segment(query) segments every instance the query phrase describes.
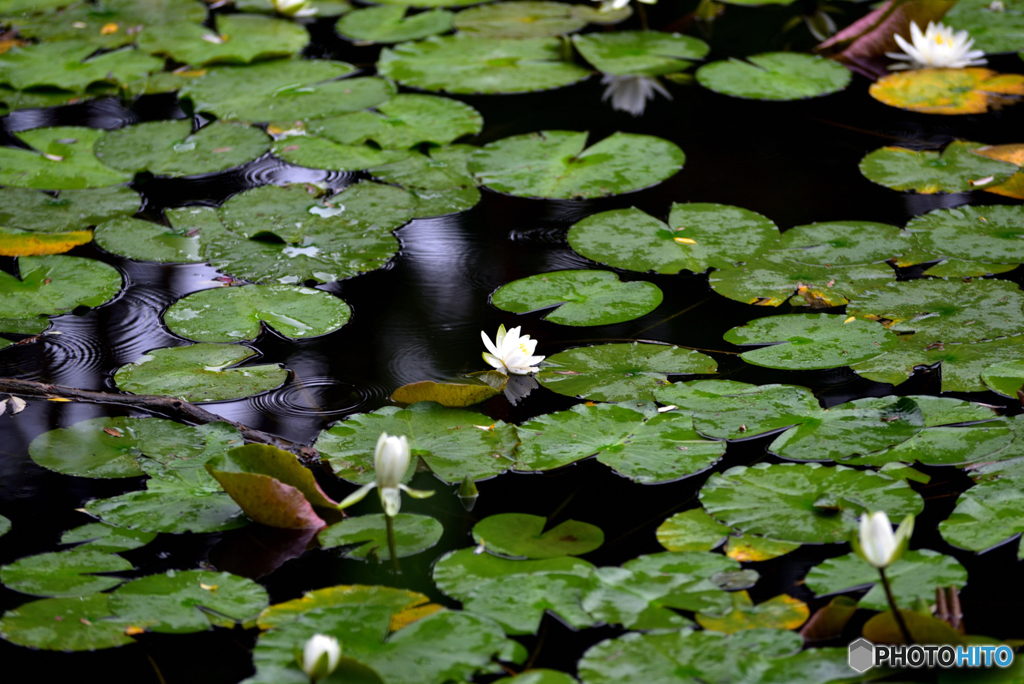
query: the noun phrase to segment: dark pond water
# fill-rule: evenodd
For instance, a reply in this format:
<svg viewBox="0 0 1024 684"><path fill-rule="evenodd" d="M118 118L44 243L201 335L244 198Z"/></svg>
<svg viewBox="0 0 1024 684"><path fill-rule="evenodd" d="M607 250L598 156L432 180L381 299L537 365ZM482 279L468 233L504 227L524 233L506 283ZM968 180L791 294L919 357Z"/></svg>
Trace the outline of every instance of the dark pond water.
<svg viewBox="0 0 1024 684"><path fill-rule="evenodd" d="M688 155L684 171L652 189L598 201L548 201L513 198L485 191L479 206L461 214L412 222L397 231L402 251L386 268L325 287L353 306L353 321L334 334L297 343L267 333L254 343L266 362L285 364L294 377L280 390L248 399L207 406L219 415L300 442L309 442L331 422L385 405L395 387L418 380L441 379L481 368L479 331L520 324L539 342L538 352L547 355L584 343L635 339L668 342L708 351L718 362L722 379L810 386L826 406L869 395L939 393L939 371L922 370L900 387L872 383L848 371L790 372L761 369L740 362L722 333L752 318L798 311L749 307L711 292L705 275L666 276L619 272L623 280L649 279L666 293L662 306L638 321L595 328L570 328L496 310L487 299L499 285L539 272L596 266L570 250L564 238L569 225L596 211L633 206L664 218L672 202L700 201L736 205L762 213L784 228L817 221L864 220L903 225L912 217L943 206L1001 203L996 195L902 195L863 179L856 165L864 154L887 143L932 150L956 138L994 143L1020 142L1024 126L1024 105L979 116L947 117L916 115L884 106L866 96L868 81L858 76L845 92L795 104L727 99L696 86L672 86L673 100L655 99L641 119L615 112L600 102L602 88L596 79L550 93L460 98L482 111L486 128L475 144L541 129L589 130L597 139L618 130L657 135L677 143ZM382 584L413 589L452 606L428 579L432 561L448 550L467 546L474 522L493 513L515 511L582 520L601 526L608 541L587 559L599 565L617 565L642 553L660 552L653 531L667 516L696 505L696 493L709 472L662 486L637 486L592 460L542 475L509 474L479 484L480 500L468 514L451 489L422 473L412 485L438 491L429 501L405 500L402 509L435 516L445 527L437 547L404 561L399 577L371 564L339 558L335 551L311 550L294 559L307 541L300 535L252 527L217 535L166 535L127 556L144 576L170 568L210 567L260 579L275 602L297 597L306 590L345 583ZM217 273L206 265L161 265L133 262L86 245L72 252L112 264L122 271L128 284L116 300L94 311L54 319L62 335L0 352L0 374L89 389L112 389L112 372L152 348L186 344L161 326L161 311L188 292L204 288ZM29 441L44 431L90 418L124 413L95 405L31 402L22 415L0 417L0 513L13 520L13 530L0 541L0 563L57 548L59 533L92 520L76 510L87 500L138 488L138 481L102 481L63 476L39 468L26 457ZM90 655L35 652L0 641L3 669L44 681L235 682L250 673L254 630L220 630L189 636L142 635L136 645ZM1024 596L1014 544L978 556L949 547L934 530L970 481L954 468L924 468L934 479L926 486L914 485L927 501L913 544L956 556L971 578L961 597L969 629L997 637L1020 637ZM306 170L266 157L226 174L183 180L139 179L135 185L145 198L143 215L157 218L164 207L219 203L236 192L262 184L328 180L339 188L359 176ZM147 98L126 109L111 100L51 110L20 111L0 120L6 132L61 123L113 128L138 121L185 116L171 96ZM763 577L751 594L756 602L786 592L817 607L823 604L799 583L809 568L824 558L845 553L845 546L808 546L774 561L753 564ZM572 671L585 648L620 631L605 627L575 633L548 616L538 636L522 640L536 655L533 664ZM578 402L541 388L514 407L500 396L476 408L496 418L516 423ZM329 22L318 22L311 55L372 64L377 50L350 46L331 36ZM734 444L713 471L774 458L765 453L770 437ZM732 39L729 55L779 46L758 44L736 51L743 15L735 25L723 24L716 51ZM0 587L0 611L22 604L30 598ZM322 473L321 482L331 496L344 496L352 487ZM987 392L962 397L1004 405L1011 415L1021 409ZM1001 71L1024 71L1019 58L991 61ZM377 512L373 496L353 511ZM1020 269L1001 277L1021 283Z"/></svg>

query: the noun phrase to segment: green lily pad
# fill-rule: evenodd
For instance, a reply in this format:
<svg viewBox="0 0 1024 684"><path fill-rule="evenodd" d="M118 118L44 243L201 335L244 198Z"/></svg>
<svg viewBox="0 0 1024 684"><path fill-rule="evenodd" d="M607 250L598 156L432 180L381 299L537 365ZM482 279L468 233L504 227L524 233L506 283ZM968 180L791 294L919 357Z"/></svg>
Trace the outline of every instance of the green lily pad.
<svg viewBox="0 0 1024 684"><path fill-rule="evenodd" d="M276 365L250 365L243 368L232 367L255 356L258 352L243 346L222 346L211 344L197 344L193 346L156 349L134 362L121 367L114 375L115 384L123 391L135 394L156 394L175 397L190 402L219 401L255 395L279 386L288 378L288 371Z"/></svg>
<svg viewBox="0 0 1024 684"><path fill-rule="evenodd" d="M390 233L412 217L417 205L417 199L401 189L362 181L326 199L313 198L303 186L263 186L235 196L220 208L223 226L205 226L200 234L202 255L220 270L255 281L274 279L283 283L300 283L310 280L326 282L350 277L383 266L398 250L398 240Z"/></svg>
<svg viewBox="0 0 1024 684"><path fill-rule="evenodd" d="M915 332L914 340L945 343L986 341L997 337L1020 335L1024 329L1024 295L1015 284L998 280L976 280L968 283L936 280L916 280L895 283L856 297L847 309L851 315L870 316L885 320L890 330L902 333Z"/></svg>
<svg viewBox="0 0 1024 684"><path fill-rule="evenodd" d="M917 551L908 551L885 570L897 605L914 605L918 599L930 604L935 599L935 587L956 586L961 589L966 585L968 578L967 572L955 558L925 549ZM878 570L855 554L848 555L827 560L811 569L805 580L808 587L817 595L822 596L870 587L870 591L859 600L857 607L884 612L889 609L889 604L880 582Z"/></svg>
<svg viewBox="0 0 1024 684"><path fill-rule="evenodd" d="M740 302L765 306L778 306L788 301L793 305L801 305L813 308L829 308L846 304L858 294L895 281L895 272L886 264L856 264L848 266L838 266L807 264L787 259L785 253L773 252L751 259L743 265L725 269L711 274L708 281L717 293Z"/></svg>
<svg viewBox="0 0 1024 684"><path fill-rule="evenodd" d="M268 604L268 597L265 589L252 580L227 573L195 570L183 571L170 570L163 574L151 575L134 580L124 585L110 595L110 607L118 617L129 620L136 625L144 625L147 631L181 634L208 630L211 625L229 627L252 621Z"/></svg>
<svg viewBox="0 0 1024 684"><path fill-rule="evenodd" d="M697 70L696 77L699 83L710 90L729 96L750 99L776 101L797 100L827 95L844 89L851 80L851 72L836 62L817 56L795 53L774 52L748 56L746 61L733 58L708 64Z"/></svg>
<svg viewBox="0 0 1024 684"><path fill-rule="evenodd" d="M1024 4L1019 0L1002 0L1001 9L994 9L993 3L982 0L963 0L962 4L954 5L946 15L945 22L958 30L967 30L975 42L974 48L990 53L1016 52L1022 49L1021 35L1024 30Z"/></svg>
<svg viewBox="0 0 1024 684"><path fill-rule="evenodd" d="M215 232L220 226L219 216L216 209L209 207L187 207L178 209L165 209L165 215L172 227L134 218L119 218L100 224L94 232L94 239L97 245L108 252L122 255L135 260L163 263L196 263L205 261L200 254L200 236L206 227Z"/></svg>
<svg viewBox="0 0 1024 684"><path fill-rule="evenodd" d="M1000 394L1016 399L1018 396L1017 392L1024 388L1024 361L1014 360L995 364L986 368L982 375L982 379L988 388Z"/></svg>
<svg viewBox="0 0 1024 684"><path fill-rule="evenodd" d="M527 277L502 286L491 295L491 302L499 309L516 313L525 313L555 307L552 312L544 316L546 320L564 325L589 326L619 323L641 317L656 309L663 297L661 290L653 284L643 281L621 282L614 273L607 271L570 270L545 273Z"/></svg>
<svg viewBox="0 0 1024 684"><path fill-rule="evenodd" d="M273 146L274 155L290 163L309 168L348 171L362 170L399 160L409 156L408 152L389 150L380 150L368 145L344 145L319 137L287 138Z"/></svg>
<svg viewBox="0 0 1024 684"><path fill-rule="evenodd" d="M490 554L476 554L471 547L450 553L438 560L433 569L433 580L441 591L454 598L466 595L493 579L530 575L550 574L561 575L574 575L584 579L593 572L594 566L588 562L572 557L564 556L540 560L514 560L503 558Z"/></svg>
<svg viewBox="0 0 1024 684"><path fill-rule="evenodd" d="M51 598L26 603L6 612L0 620L0 635L7 641L21 646L52 651L91 651L121 646L135 642L125 631L130 625L129 621L114 615L108 604L109 594L94 594L81 597Z"/></svg>
<svg viewBox="0 0 1024 684"><path fill-rule="evenodd" d="M417 199L415 214L419 217L439 216L469 209L477 204L481 196L475 180L466 170L466 159L477 148L467 145L447 145L430 149L428 154L414 153L399 161L370 169L370 173L376 178L384 182L401 186Z"/></svg>
<svg viewBox="0 0 1024 684"><path fill-rule="evenodd" d="M560 671L541 668L535 669L532 668L517 675L510 677L504 677L496 681L495 684L578 684L577 680L565 673Z"/></svg>
<svg viewBox="0 0 1024 684"><path fill-rule="evenodd" d="M907 440L889 449L864 456L844 459L844 463L852 465L880 465L896 462L908 463L919 462L926 465L962 465L982 460L994 460L1008 457L1011 453L1008 449L1015 439L1015 432L1007 421L1001 420L959 427L928 427Z"/></svg>
<svg viewBox="0 0 1024 684"><path fill-rule="evenodd" d="M589 20L569 4L539 0L515 0L507 2L483 5L459 12L456 16L454 25L461 33L476 36L495 38L539 38L573 33L585 27Z"/></svg>
<svg viewBox="0 0 1024 684"><path fill-rule="evenodd" d="M136 531L118 528L101 523L90 523L67 531L63 533L60 540L60 544L79 544L73 549L100 551L114 553L136 549L146 545L156 537L155 533Z"/></svg>
<svg viewBox="0 0 1024 684"><path fill-rule="evenodd" d="M729 268L756 255L778 239L779 233L774 223L762 215L741 208L715 204L673 204L668 225L636 208L612 210L591 215L571 227L568 234L569 245L581 255L598 262L635 271L653 271L670 274L685 270L701 273L710 267Z"/></svg>
<svg viewBox="0 0 1024 684"><path fill-rule="evenodd" d="M716 373L717 365L711 357L696 351L672 346L642 343L626 344L604 344L567 350L547 357L544 369L536 376L540 383L555 392L568 396L579 396L598 401L620 401L632 399L652 400L655 388L668 383L666 375Z"/></svg>
<svg viewBox="0 0 1024 684"><path fill-rule="evenodd" d="M132 177L103 165L93 153L93 145L107 133L101 130L81 127L65 126L35 129L13 134L32 149L8 147L0 148L0 184L16 187L57 190L69 189L100 188L127 182Z"/></svg>
<svg viewBox="0 0 1024 684"><path fill-rule="evenodd" d="M345 557L365 559L372 557L380 561L390 560L390 551L388 546L385 514L373 514L349 518L320 531L319 538L321 547L326 549L341 546L354 546L344 551ZM443 533L443 526L434 517L402 513L393 517L396 551L399 558L415 555L436 545Z"/></svg>
<svg viewBox="0 0 1024 684"><path fill-rule="evenodd" d="M288 121L321 118L364 109L385 102L396 90L385 80L376 77L344 78L355 70L353 66L344 62L300 60L276 60L243 67L223 67L214 70L181 88L180 98L191 102L194 111L212 113L222 120L263 121Z"/></svg>
<svg viewBox="0 0 1024 684"><path fill-rule="evenodd" d="M499 394L505 390L508 380L508 376L497 371L483 371L452 379L445 382L421 381L407 384L395 389L390 400L404 404L412 404L424 401L436 402L446 407L459 408L479 403Z"/></svg>
<svg viewBox="0 0 1024 684"><path fill-rule="evenodd" d="M0 319L27 319L42 315L57 315L69 312L81 306L98 307L113 297L121 290L121 277L119 272L109 265L90 259L60 255L39 257L19 257L18 264L21 280L3 271L0 276Z"/></svg>
<svg viewBox="0 0 1024 684"><path fill-rule="evenodd" d="M163 462L171 458L194 459L200 464L220 451L244 443L241 434L234 428L222 422L199 426L187 426L166 419L114 417L85 420L68 427L45 432L34 439L29 446L29 456L40 466L61 473L80 477L107 478L134 477L144 475L145 471L139 464L141 459L148 458Z"/></svg>
<svg viewBox="0 0 1024 684"><path fill-rule="evenodd" d="M617 132L585 149L588 136L587 132L565 131L542 131L502 139L484 146L471 157L468 167L480 183L496 191L517 196L559 199L590 198L626 193L654 185L672 176L681 169L685 161L685 154L674 143L652 136Z"/></svg>
<svg viewBox="0 0 1024 684"><path fill-rule="evenodd" d="M215 14L216 32L200 24L186 23L168 23L156 30L143 32L138 39L139 48L149 53L162 55L181 63L196 66L216 64L241 64L281 57L290 57L298 54L309 41L309 35L302 25L287 20L243 14Z"/></svg>
<svg viewBox="0 0 1024 684"><path fill-rule="evenodd" d="M320 611L349 608L367 609L363 613L373 625L373 631L388 630L393 618L428 609L431 605L427 596L417 592L377 585L339 585L305 592L301 597L273 605L265 609L258 617L257 624L262 630L276 628L311 617ZM350 625L355 631L365 632L359 625ZM376 618L381 616L385 618L380 623Z"/></svg>
<svg viewBox="0 0 1024 684"><path fill-rule="evenodd" d="M473 527L473 539L478 544L483 543L489 551L508 556L536 559L583 555L600 547L604 540L602 529L590 524L573 520L567 520L545 531L547 519L541 516L518 513L504 513L486 517Z"/></svg>
<svg viewBox="0 0 1024 684"><path fill-rule="evenodd" d="M782 235L773 251L787 260L808 264L828 266L844 266L882 262L910 253L917 245L912 242L911 234L891 225L865 221L836 221L816 223L790 228Z"/></svg>
<svg viewBox="0 0 1024 684"><path fill-rule="evenodd" d="M1024 262L1024 219L1024 206L963 206L950 209L940 209L916 218L908 223L907 230L911 232L918 246L926 252L939 256L949 256L995 264Z"/></svg>
<svg viewBox="0 0 1024 684"><path fill-rule="evenodd" d="M394 43L413 40L447 32L452 29L454 14L448 10L438 9L407 16L407 7L396 5L381 5L356 10L346 14L339 19L336 25L337 32L342 36L353 40L360 44L367 43Z"/></svg>
<svg viewBox="0 0 1024 684"><path fill-rule="evenodd" d="M453 36L429 37L421 41L402 43L382 51L377 65L379 73L404 85L430 91L445 91L462 94L527 92L557 88L575 83L589 76L589 71L569 61L558 38L499 39L458 34Z"/></svg>
<svg viewBox="0 0 1024 684"><path fill-rule="evenodd" d="M309 7L316 10L315 18L341 15L352 10L353 6L346 0L310 0ZM236 9L243 12L253 12L267 14L275 13L274 7L264 0L234 0L233 4Z"/></svg>
<svg viewBox="0 0 1024 684"><path fill-rule="evenodd" d="M478 111L469 105L446 97L414 94L399 94L370 111L361 111L313 121L306 127L309 133L329 139L341 144L354 145L372 141L384 149L404 150L423 143L443 145L465 135L474 135L482 130L483 120ZM389 7L379 7L370 9L393 9Z"/></svg>
<svg viewBox="0 0 1024 684"><path fill-rule="evenodd" d="M688 551L710 551L725 542L730 531L729 527L720 523L707 514L702 508L694 508L674 515L663 522L655 531L659 543L668 550L677 552Z"/></svg>
<svg viewBox="0 0 1024 684"><path fill-rule="evenodd" d="M191 176L217 172L246 163L267 152L270 146L269 136L257 128L238 124L214 122L193 133L191 119L148 122L110 132L95 144L95 152L98 159L109 166L127 172L148 171L159 176Z"/></svg>
<svg viewBox="0 0 1024 684"><path fill-rule="evenodd" d="M373 456L375 444L381 433L407 436L414 457L419 456L436 476L448 483L461 483L466 476L476 480L497 475L515 466L513 454L518 441L515 427L474 412L443 407L433 402L421 402L404 409L384 407L373 412L351 416L321 433L314 446L339 477L362 484L374 481ZM410 477L415 468L415 458L405 477Z"/></svg>
<svg viewBox="0 0 1024 684"><path fill-rule="evenodd" d="M584 58L600 72L617 75L655 76L684 70L697 60L703 59L709 51L709 46L699 39L679 34L656 31L621 31L612 33L595 33L572 36L573 44Z"/></svg>
<svg viewBox="0 0 1024 684"><path fill-rule="evenodd" d="M566 411L539 416L520 426L518 432L521 442L518 454L518 470L545 470L565 465L597 453L597 459L634 481L645 484L672 481L703 471L715 463L725 452L725 443L707 441L695 432L689 416L677 413L649 416L624 406L601 404L592 406L578 405Z"/></svg>
<svg viewBox="0 0 1024 684"><path fill-rule="evenodd" d="M799 600L784 594L755 605L746 590L732 593L733 610L721 616L699 613L696 617L699 624L707 630L730 634L746 630L766 628L797 629L809 618L810 613L806 604Z"/></svg>
<svg viewBox="0 0 1024 684"><path fill-rule="evenodd" d="M255 339L267 325L290 340L324 335L338 329L347 323L351 315L351 309L345 302L330 293L309 288L278 285L252 285L241 287L215 288L194 293L172 305L164 314L164 320L171 331L183 337L203 342L230 342Z"/></svg>
<svg viewBox="0 0 1024 684"><path fill-rule="evenodd" d="M886 511L892 519L901 519L907 515L918 515L923 509L923 500L905 482L869 471L858 471L843 466L825 467L818 464L789 464L771 465L762 463L751 467L738 466L709 478L699 495L704 508L716 519L741 531L778 540L808 543L843 542L856 532L860 514L870 511Z"/></svg>
<svg viewBox="0 0 1024 684"><path fill-rule="evenodd" d="M983 552L1017 538L1024 529L1024 495L1019 484L1011 478L978 483L960 495L953 513L939 524L939 532L946 541L955 547L978 552ZM1023 550L1017 556L1024 556Z"/></svg>
<svg viewBox="0 0 1024 684"><path fill-rule="evenodd" d="M7 534L10 530L12 525L10 519L4 516L0 516L0 536Z"/></svg>
<svg viewBox="0 0 1024 684"><path fill-rule="evenodd" d="M797 549L802 545L798 542L786 542L749 535L741 535L737 536L730 536L726 544L725 553L727 557L742 562L759 562L773 559L784 555Z"/></svg>
<svg viewBox="0 0 1024 684"><path fill-rule="evenodd" d="M758 319L744 326L731 329L723 336L726 341L739 345L756 344L771 345L742 353L740 357L751 364L773 368L800 370L832 368L846 366L879 356L893 347L896 342L896 336L876 323L860 319L849 320L847 316L827 314L789 314Z"/></svg>
<svg viewBox="0 0 1024 684"><path fill-rule="evenodd" d="M130 82L139 80L163 68L163 61L131 48L104 53L88 59L97 49L87 41L69 40L16 47L0 55L0 81L16 90L45 87L81 93L94 84L123 86Z"/></svg>
<svg viewBox="0 0 1024 684"><path fill-rule="evenodd" d="M36 596L59 597L82 596L107 590L124 582L123 578L99 575L95 573L127 572L134 569L132 563L120 556L98 550L84 549L69 550L23 557L12 563L0 567L0 583L15 591Z"/></svg>
<svg viewBox="0 0 1024 684"><path fill-rule="evenodd" d="M981 185L1005 181L1019 170L1015 165L973 154L972 150L985 146L979 142L953 141L940 153L936 151L916 151L900 147L882 147L868 154L860 162L861 173L869 180L894 190L915 191L922 194L967 192Z"/></svg>
<svg viewBox="0 0 1024 684"><path fill-rule="evenodd" d="M138 193L126 187L111 187L88 190L64 190L55 195L24 188L0 188L0 225L41 233L76 232L118 217L129 216L137 212L142 201Z"/></svg>

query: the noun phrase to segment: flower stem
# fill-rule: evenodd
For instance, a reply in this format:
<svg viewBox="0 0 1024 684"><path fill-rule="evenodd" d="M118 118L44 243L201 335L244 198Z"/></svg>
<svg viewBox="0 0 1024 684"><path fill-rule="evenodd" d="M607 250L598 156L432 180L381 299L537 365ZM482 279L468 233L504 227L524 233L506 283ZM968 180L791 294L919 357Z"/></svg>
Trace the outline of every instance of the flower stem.
<svg viewBox="0 0 1024 684"><path fill-rule="evenodd" d="M894 599L884 568L878 568L885 593L891 610L905 642L908 646L915 643Z"/></svg>
<svg viewBox="0 0 1024 684"><path fill-rule="evenodd" d="M393 520L392 516L385 514L387 537L389 551L392 563L393 573L397 574L400 572L394 532Z"/></svg>
<svg viewBox="0 0 1024 684"><path fill-rule="evenodd" d="M642 30L647 31L649 27L648 24L646 12L643 6L639 2L636 7L639 19L641 24Z"/></svg>

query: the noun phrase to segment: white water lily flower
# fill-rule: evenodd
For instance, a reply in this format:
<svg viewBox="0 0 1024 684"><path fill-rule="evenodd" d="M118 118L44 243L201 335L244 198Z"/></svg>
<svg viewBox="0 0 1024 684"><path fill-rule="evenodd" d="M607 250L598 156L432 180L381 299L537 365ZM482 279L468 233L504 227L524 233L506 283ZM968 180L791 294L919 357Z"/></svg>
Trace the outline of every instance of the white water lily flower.
<svg viewBox="0 0 1024 684"><path fill-rule="evenodd" d="M894 534L887 514L882 511L861 515L859 536L854 546L855 550L863 559L876 568L884 569L900 558L907 548L914 524L914 518L911 514L903 520Z"/></svg>
<svg viewBox="0 0 1024 684"><path fill-rule="evenodd" d="M954 33L952 28L939 23L930 22L923 35L916 22L910 25L912 44L898 34L893 37L905 53L885 53L890 58L907 62L891 65L889 69L928 68L962 68L986 64L983 51L970 49L974 42L966 30Z"/></svg>
<svg viewBox="0 0 1024 684"><path fill-rule="evenodd" d="M625 7L629 4L630 0L594 0L602 2L599 11L605 13L621 9ZM655 4L658 0L638 0L641 2L648 4Z"/></svg>
<svg viewBox="0 0 1024 684"><path fill-rule="evenodd" d="M602 102L611 98L611 106L616 110L625 111L635 116L641 115L644 111L648 100L654 98L656 92L671 100L671 95L654 77L642 76L622 76L610 74L605 74L602 78L601 83L607 86L602 97Z"/></svg>
<svg viewBox="0 0 1024 684"><path fill-rule="evenodd" d="M537 340L531 340L529 335L520 335L521 327L518 326L506 332L503 323L498 329L494 344L482 330L481 337L487 350L482 354L483 358L487 363L500 372L507 374L525 375L538 372L540 369L535 366L546 357L542 356L533 356L537 344Z"/></svg>
<svg viewBox="0 0 1024 684"><path fill-rule="evenodd" d="M316 14L318 10L310 4L309 0L271 0L275 12L282 15L290 17L301 17L312 16Z"/></svg>
<svg viewBox="0 0 1024 684"><path fill-rule="evenodd" d="M401 482L407 470L411 459L411 453L406 436L390 436L382 432L375 447L374 462L376 481L365 485L344 499L337 507L342 509L363 499L370 490L377 487L386 516L393 517L398 514L401 504L401 490L416 498L425 498L433 495L433 491L414 490Z"/></svg>
<svg viewBox="0 0 1024 684"><path fill-rule="evenodd" d="M341 653L341 645L335 637L318 633L309 638L304 644L299 662L302 669L314 682L327 677L336 669L340 661Z"/></svg>

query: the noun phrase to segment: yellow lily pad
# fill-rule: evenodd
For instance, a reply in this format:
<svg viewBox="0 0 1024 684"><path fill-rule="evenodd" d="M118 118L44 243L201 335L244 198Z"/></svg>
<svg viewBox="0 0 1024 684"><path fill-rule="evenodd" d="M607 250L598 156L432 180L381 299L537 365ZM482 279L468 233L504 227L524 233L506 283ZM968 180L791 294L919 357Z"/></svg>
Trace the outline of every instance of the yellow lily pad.
<svg viewBox="0 0 1024 684"><path fill-rule="evenodd" d="M504 390L507 377L503 374L496 371L485 371L444 382L420 381L404 385L396 389L391 396L392 400L400 403L409 404L425 401L433 401L447 407L464 407L479 403L499 394Z"/></svg>
<svg viewBox="0 0 1024 684"><path fill-rule="evenodd" d="M994 145L973 149L972 153L995 160L1011 163L1019 167L1024 167L1024 143L1016 143L1014 144Z"/></svg>
<svg viewBox="0 0 1024 684"><path fill-rule="evenodd" d="M996 194L1020 200L1024 200L1024 170L1017 173L1001 184L985 188L985 191Z"/></svg>
<svg viewBox="0 0 1024 684"><path fill-rule="evenodd" d="M986 113L990 108L1012 103L1015 97L1024 95L1024 74L1003 74L984 68L944 69L932 68L891 74L880 79L870 87L869 94L877 100L891 106L918 112L950 115Z"/></svg>
<svg viewBox="0 0 1024 684"><path fill-rule="evenodd" d="M4 227L0 227L0 256L36 256L60 254L67 252L77 246L88 243L92 240L92 231L88 230L54 234L45 234Z"/></svg>
<svg viewBox="0 0 1024 684"><path fill-rule="evenodd" d="M729 634L749 629L770 628L792 630L800 627L810 617L809 609L804 602L784 594L775 597L755 606L747 591L739 591L731 594L734 609L722 617L698 613L695 618L704 629Z"/></svg>
<svg viewBox="0 0 1024 684"><path fill-rule="evenodd" d="M769 560L786 554L800 547L800 543L774 540L761 537L743 535L738 537L730 537L725 548L725 552L728 557L741 562L752 562Z"/></svg>

